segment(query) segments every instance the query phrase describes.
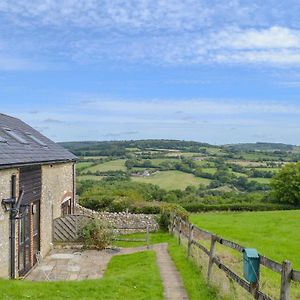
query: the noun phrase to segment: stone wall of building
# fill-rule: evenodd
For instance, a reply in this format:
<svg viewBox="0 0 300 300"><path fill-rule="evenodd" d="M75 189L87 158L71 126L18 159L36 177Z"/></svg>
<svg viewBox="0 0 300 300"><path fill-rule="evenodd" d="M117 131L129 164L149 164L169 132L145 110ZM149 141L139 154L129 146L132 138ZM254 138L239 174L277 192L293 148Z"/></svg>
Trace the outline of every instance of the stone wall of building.
<svg viewBox="0 0 300 300"><path fill-rule="evenodd" d="M46 165L42 166L42 186L41 209L40 215L41 219L41 234L40 238L41 242L41 251L42 255L46 255L50 251L52 243L52 221L53 219L61 216L61 203L67 198L73 198L73 163L66 163L60 164Z"/></svg>
<svg viewBox="0 0 300 300"><path fill-rule="evenodd" d="M128 231L131 232L135 232L144 231L144 228L148 225L150 231L155 231L159 229L159 225L158 224L156 215L144 214L135 214L123 212L116 213L102 212L97 212L83 207L77 204L75 208L75 213L80 214L88 215L97 218L106 222L112 225L113 227L118 228L126 227L133 228L142 228L142 230L137 229Z"/></svg>
<svg viewBox="0 0 300 300"><path fill-rule="evenodd" d="M6 212L4 207L0 205L0 278L8 278L10 273L10 229L9 212ZM11 169L7 170L0 170L0 204L2 199L11 198L11 176L15 174L18 178L18 169Z"/></svg>

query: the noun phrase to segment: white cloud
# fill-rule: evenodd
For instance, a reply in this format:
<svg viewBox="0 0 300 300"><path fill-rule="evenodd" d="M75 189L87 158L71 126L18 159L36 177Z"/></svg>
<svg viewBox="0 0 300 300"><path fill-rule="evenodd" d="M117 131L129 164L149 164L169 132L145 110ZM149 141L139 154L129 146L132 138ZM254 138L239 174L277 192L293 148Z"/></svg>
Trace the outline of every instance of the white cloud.
<svg viewBox="0 0 300 300"><path fill-rule="evenodd" d="M238 28L237 29L233 28L228 30L222 31L214 35L212 35L210 43L215 45L210 45L211 48L220 48L243 49L277 49L296 48L300 48L300 31L281 27L275 26L270 28L262 29L250 29L242 30Z"/></svg>
<svg viewBox="0 0 300 300"><path fill-rule="evenodd" d="M66 1L54 0L37 0L29 1L17 0L13 1L9 0L0 0L0 11L19 24L53 26L69 25L84 28L117 28L120 30L127 29L158 30L156 29L172 30L176 29L183 30L193 30L205 26L212 26L217 18L223 16L222 20L226 19L231 20L233 15L242 22L244 20L249 24L251 17L255 10L255 5L249 3L242 5L239 1L233 0L226 1L226 3L220 3L220 1L202 0L167 0L163 1L157 0L128 0L124 1L120 0L70 0Z"/></svg>
<svg viewBox="0 0 300 300"><path fill-rule="evenodd" d="M64 59L86 64L98 64L109 61L116 62L169 65L228 64L267 64L278 66L300 64L300 30L291 27L297 11L300 5L294 5L294 11L290 10L292 0L283 7L277 2L263 4L259 1L243 2L235 0L226 1L200 0L142 0L138 1L130 0L70 0L66 1L52 0L36 0L32 1L14 0L0 0L0 21L7 43L20 54L27 50L28 54L39 54L45 57L54 56L57 60Z"/></svg>
<svg viewBox="0 0 300 300"><path fill-rule="evenodd" d="M259 101L255 100L250 101L213 99L191 99L175 100L169 99L137 100L133 101L124 99L120 100L114 99L99 99L92 97L87 97L79 103L79 106L84 109L99 111L106 113L109 115L140 115L142 120L146 114L149 118L165 118L166 114L173 117L180 112L179 118L182 118L182 114L188 114L195 117L209 115L228 115L251 114L300 114L300 103L285 103L273 101L267 101L263 100Z"/></svg>

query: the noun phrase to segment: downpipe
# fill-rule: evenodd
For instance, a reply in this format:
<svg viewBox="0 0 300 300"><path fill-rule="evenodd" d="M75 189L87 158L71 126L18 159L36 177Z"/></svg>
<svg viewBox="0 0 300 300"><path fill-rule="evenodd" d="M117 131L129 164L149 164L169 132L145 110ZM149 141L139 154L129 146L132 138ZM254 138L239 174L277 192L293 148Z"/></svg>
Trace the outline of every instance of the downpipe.
<svg viewBox="0 0 300 300"><path fill-rule="evenodd" d="M20 207L24 193L22 190L20 193L20 195L18 199L16 197L16 175L12 175L11 182L11 198L5 199L2 200L2 205L6 206L6 210L10 212L10 260L11 264L10 269L10 275L11 279L15 279L16 277L16 243L16 220L20 218L19 213Z"/></svg>

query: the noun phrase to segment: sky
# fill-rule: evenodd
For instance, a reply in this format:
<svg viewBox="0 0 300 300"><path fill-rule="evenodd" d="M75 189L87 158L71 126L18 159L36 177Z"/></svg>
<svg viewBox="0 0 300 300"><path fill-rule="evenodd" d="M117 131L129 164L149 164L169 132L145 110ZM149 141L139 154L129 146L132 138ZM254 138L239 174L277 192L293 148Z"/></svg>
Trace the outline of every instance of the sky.
<svg viewBox="0 0 300 300"><path fill-rule="evenodd" d="M275 0L225 0L125 0L0 0L0 112L20 118L56 141L113 140L158 138L191 140L219 144L266 141L300 144L300 2L296 0L279 1Z"/></svg>

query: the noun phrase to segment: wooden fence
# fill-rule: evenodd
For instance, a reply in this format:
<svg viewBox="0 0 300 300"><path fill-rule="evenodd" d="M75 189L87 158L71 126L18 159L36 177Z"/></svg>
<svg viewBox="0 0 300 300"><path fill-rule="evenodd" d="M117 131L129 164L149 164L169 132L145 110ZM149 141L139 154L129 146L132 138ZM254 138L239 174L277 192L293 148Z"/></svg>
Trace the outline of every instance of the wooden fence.
<svg viewBox="0 0 300 300"><path fill-rule="evenodd" d="M177 233L178 235L178 240L181 245L182 237L186 238L188 242L188 256L191 256L191 251L193 246L203 251L208 257L208 265L207 278L209 283L211 279L212 268L214 264L218 266L218 268L225 272L226 275L252 295L255 299L264 300L271 300L271 298L260 290L259 283L255 284L251 284L231 270L215 255L215 245L218 243L237 251L243 254L244 247L234 242L230 241L199 228L177 216L174 215L170 229L170 234ZM280 300L290 300L291 281L300 282L300 272L292 269L292 265L289 261L285 261L281 264L270 259L262 255L259 255L260 259L260 264L274 272L281 274ZM200 236L210 240L210 249L208 249L203 245L199 241L195 236Z"/></svg>
<svg viewBox="0 0 300 300"><path fill-rule="evenodd" d="M94 217L90 216L81 214L72 214L57 218L53 220L53 242L62 242L67 243L80 242L80 238L79 234L80 230ZM120 238L122 237L115 238L115 240L122 241L135 242L139 242L141 241L146 243L147 247L149 247L149 223L145 226L137 227L132 227L126 226L113 229L116 234L127 234L131 232L145 232L145 238Z"/></svg>
<svg viewBox="0 0 300 300"><path fill-rule="evenodd" d="M120 227L115 230L119 233L122 232L124 233L122 234L128 234L131 230L136 231L137 229L140 233L141 230L145 231L145 238L124 238L118 237L114 239L118 241L135 242L145 242L147 246L148 249L149 247L149 224L147 224L146 227Z"/></svg>
<svg viewBox="0 0 300 300"><path fill-rule="evenodd" d="M93 218L87 215L77 214L72 215L68 215L54 219L53 222L53 241L56 242L75 242L79 240L79 231Z"/></svg>

